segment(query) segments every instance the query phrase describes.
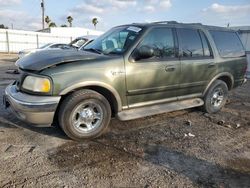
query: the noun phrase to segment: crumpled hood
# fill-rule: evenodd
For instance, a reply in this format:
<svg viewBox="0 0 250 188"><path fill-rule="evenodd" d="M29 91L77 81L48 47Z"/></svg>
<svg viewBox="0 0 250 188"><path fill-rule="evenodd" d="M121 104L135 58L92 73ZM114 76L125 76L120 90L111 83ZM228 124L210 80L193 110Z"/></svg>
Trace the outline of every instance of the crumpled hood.
<svg viewBox="0 0 250 188"><path fill-rule="evenodd" d="M36 71L40 71L46 68L63 63L79 61L84 60L97 60L105 58L106 60L106 56L104 55L92 53L91 52L72 50L73 49L67 50L57 49L55 50L47 50L37 51L36 53L32 53L20 59L16 62L16 65L22 69Z"/></svg>

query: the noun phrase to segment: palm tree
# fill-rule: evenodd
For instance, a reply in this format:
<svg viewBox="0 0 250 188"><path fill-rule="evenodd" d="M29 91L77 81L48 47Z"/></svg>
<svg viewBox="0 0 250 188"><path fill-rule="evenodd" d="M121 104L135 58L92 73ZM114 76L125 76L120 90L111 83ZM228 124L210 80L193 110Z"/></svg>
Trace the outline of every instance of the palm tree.
<svg viewBox="0 0 250 188"><path fill-rule="evenodd" d="M50 22L49 27L57 27L55 22Z"/></svg>
<svg viewBox="0 0 250 188"><path fill-rule="evenodd" d="M98 22L98 19L97 18L93 18L92 21L93 26L94 24L94 26L96 30L96 26Z"/></svg>
<svg viewBox="0 0 250 188"><path fill-rule="evenodd" d="M46 15L45 20L45 22L47 23L48 27L51 21L48 15L47 17Z"/></svg>
<svg viewBox="0 0 250 188"><path fill-rule="evenodd" d="M67 20L69 23L70 27L72 27L73 16L72 18L72 16L68 16L67 19Z"/></svg>

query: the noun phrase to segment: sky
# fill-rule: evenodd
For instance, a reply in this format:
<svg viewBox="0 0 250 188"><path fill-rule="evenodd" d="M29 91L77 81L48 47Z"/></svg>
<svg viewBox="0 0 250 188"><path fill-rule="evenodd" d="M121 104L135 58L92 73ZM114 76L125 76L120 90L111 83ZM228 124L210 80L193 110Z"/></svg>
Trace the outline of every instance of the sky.
<svg viewBox="0 0 250 188"><path fill-rule="evenodd" d="M51 20L59 26L63 24L68 24L66 19L69 15L73 17L73 26L94 29L94 27L91 21L94 17L98 18L97 30L105 31L114 26L125 24L146 22L175 20L179 22L200 23L219 26L226 26L229 22L231 26L239 26L246 25L250 26L250 0L45 0L45 15L49 16ZM10 28L18 29L27 30L38 30L42 28L41 8L40 6L41 0L0 0L0 23Z"/></svg>

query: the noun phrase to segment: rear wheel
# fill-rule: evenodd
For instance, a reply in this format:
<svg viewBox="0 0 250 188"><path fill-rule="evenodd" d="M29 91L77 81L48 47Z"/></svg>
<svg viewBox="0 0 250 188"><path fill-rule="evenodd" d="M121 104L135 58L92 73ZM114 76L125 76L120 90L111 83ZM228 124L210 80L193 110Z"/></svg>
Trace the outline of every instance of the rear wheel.
<svg viewBox="0 0 250 188"><path fill-rule="evenodd" d="M227 85L224 81L218 80L217 80L212 83L212 84L205 95L204 100L204 104L203 109L208 113L215 113L219 111L225 105L228 95L228 89Z"/></svg>
<svg viewBox="0 0 250 188"><path fill-rule="evenodd" d="M100 136L105 130L108 126L110 121L111 115L111 109L109 103L105 97L98 93L94 91L90 90L81 90L75 92L67 97L62 103L60 107L58 116L60 126L67 135L71 138L75 140L81 141L81 140L94 138Z"/></svg>

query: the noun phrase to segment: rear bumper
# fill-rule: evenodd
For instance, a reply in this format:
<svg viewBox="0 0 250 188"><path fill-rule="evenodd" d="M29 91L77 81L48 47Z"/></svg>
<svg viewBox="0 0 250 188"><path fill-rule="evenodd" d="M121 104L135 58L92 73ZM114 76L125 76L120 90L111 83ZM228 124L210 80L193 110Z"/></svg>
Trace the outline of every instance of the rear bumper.
<svg viewBox="0 0 250 188"><path fill-rule="evenodd" d="M51 125L53 121L55 112L59 103L61 97L47 96L38 96L30 95L17 91L15 85L9 85L5 90L4 99L3 99L5 107L7 108L9 107L16 116L23 121L33 124L44 126L45 125Z"/></svg>

